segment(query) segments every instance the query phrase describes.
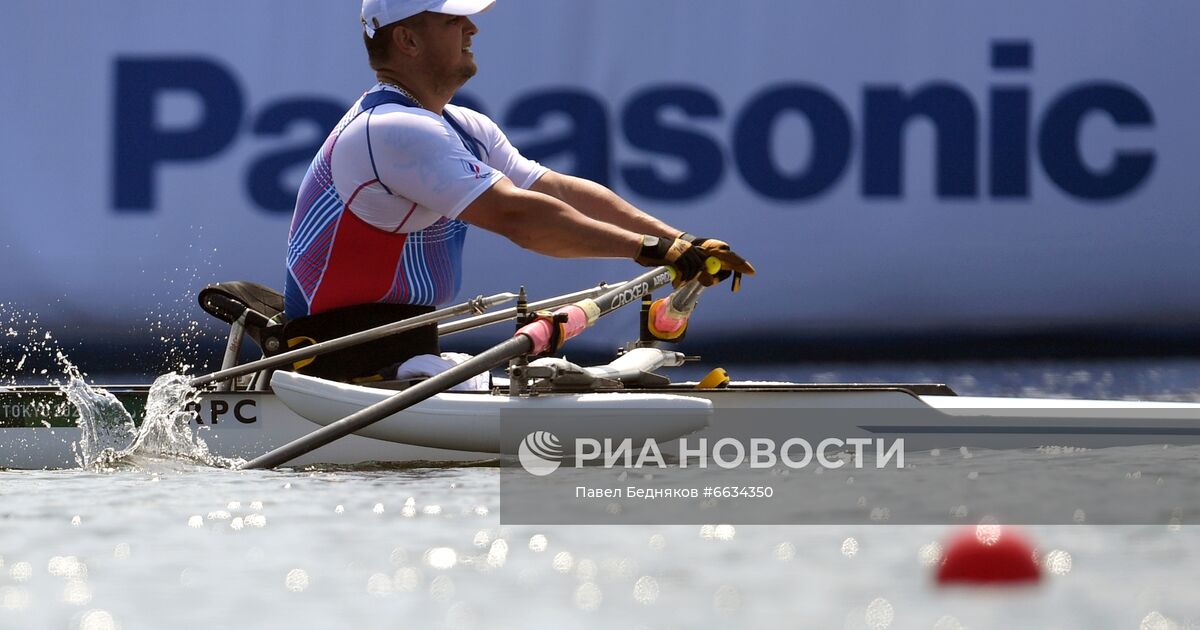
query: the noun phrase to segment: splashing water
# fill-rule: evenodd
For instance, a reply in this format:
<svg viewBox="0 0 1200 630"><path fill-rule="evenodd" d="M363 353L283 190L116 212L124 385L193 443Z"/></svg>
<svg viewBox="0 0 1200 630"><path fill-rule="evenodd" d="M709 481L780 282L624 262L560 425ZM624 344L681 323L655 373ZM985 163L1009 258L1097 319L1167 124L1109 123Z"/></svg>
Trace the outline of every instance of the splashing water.
<svg viewBox="0 0 1200 630"><path fill-rule="evenodd" d="M79 414L77 423L81 430L81 439L73 446L78 466L90 469L108 469L127 466L142 467L147 463L181 462L224 468L237 468L244 460L220 457L211 454L206 443L190 425L196 415L199 391L190 385L188 377L175 373L169 373L158 377L152 385L147 400L143 421L139 427L123 405L108 391L88 385L72 367L68 367L69 383L62 389Z"/></svg>
<svg viewBox="0 0 1200 630"><path fill-rule="evenodd" d="M133 443L137 430L132 417L120 402L110 393L103 389L95 389L88 385L76 369L68 364L67 373L69 380L61 389L78 413L77 425L81 431L80 440L72 445L77 464L82 468L90 468L98 464L103 459L110 459L111 455Z"/></svg>

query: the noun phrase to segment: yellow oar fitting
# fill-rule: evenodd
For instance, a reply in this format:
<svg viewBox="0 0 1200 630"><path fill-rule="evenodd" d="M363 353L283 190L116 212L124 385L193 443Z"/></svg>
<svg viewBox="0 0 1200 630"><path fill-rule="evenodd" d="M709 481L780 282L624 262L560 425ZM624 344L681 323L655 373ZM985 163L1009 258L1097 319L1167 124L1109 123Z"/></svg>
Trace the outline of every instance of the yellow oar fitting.
<svg viewBox="0 0 1200 630"><path fill-rule="evenodd" d="M724 369L718 367L709 372L706 376L699 381L695 387L696 390L715 389L726 387L730 382L730 378Z"/></svg>
<svg viewBox="0 0 1200 630"><path fill-rule="evenodd" d="M663 331L656 328L655 323L659 311L664 308L670 308L669 303L670 297L657 300L650 305L646 325L649 332L656 339L664 341L670 341L679 339L686 333L687 327L687 319L685 318L682 325L676 331Z"/></svg>

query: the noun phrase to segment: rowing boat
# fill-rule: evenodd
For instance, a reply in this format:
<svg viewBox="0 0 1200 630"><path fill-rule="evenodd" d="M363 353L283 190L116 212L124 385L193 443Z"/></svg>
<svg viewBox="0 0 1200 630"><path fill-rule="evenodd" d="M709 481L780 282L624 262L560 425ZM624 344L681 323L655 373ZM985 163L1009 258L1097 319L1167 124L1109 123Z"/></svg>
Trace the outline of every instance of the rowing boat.
<svg viewBox="0 0 1200 630"><path fill-rule="evenodd" d="M786 411L794 421L788 431L813 443L828 438L905 438L905 449L1069 447L1094 448L1156 444L1200 444L1200 404L959 396L943 384L811 384L725 381L673 382L664 373L682 364L686 356L642 339L607 366L580 367L559 358L512 364L508 380L497 377L491 390L475 392L443 392L290 461L292 465L380 462L474 462L492 460L506 450L499 436L504 420L533 415L543 424L528 429L550 431L563 440L582 437L663 441L687 435L716 437L728 434L731 426L762 410ZM247 328L246 305L238 312L222 311L222 318L233 325L223 382L206 376L191 382L205 385L184 416L213 457L249 459L287 444L395 395L395 382L374 386L349 385L284 371L261 371L253 378L233 378L254 372L228 363ZM84 433L79 410L54 386L0 387L0 467L22 469L70 468L78 465L78 445ZM106 387L136 421L143 416L150 385ZM478 297L471 309L491 323L505 319L480 314ZM442 330L463 330L467 326L450 322Z"/></svg>
<svg viewBox="0 0 1200 630"><path fill-rule="evenodd" d="M292 462L296 465L377 462L478 462L498 457L500 412L506 408L559 408L577 421L625 420L619 424L602 424L605 430L579 433L598 437L628 435L665 439L693 433L698 437L723 434L723 417L750 409L819 410L929 410L915 426L910 416L873 415L870 424L837 421L796 427L795 434L814 443L827 437L854 438L905 437L908 449L955 448L1027 448L1045 446L1093 448L1155 444L1200 445L1200 405L1185 403L960 397L943 384L801 384L734 381L719 389L696 390L696 383L686 382L626 392L580 393L546 393L526 398L511 397L503 388L482 392L443 394L384 420L365 435L352 435L322 447ZM275 391L205 391L195 405L191 425L214 456L247 459L290 442L339 417L391 394L390 390L348 385L281 372L274 377ZM0 392L0 467L21 469L68 468L78 465L71 445L79 441L78 413L54 386L11 387ZM116 386L107 388L137 419L149 393L149 386ZM607 398L614 402L598 410L586 405ZM563 438L572 434L560 427L545 427ZM655 432L633 431L639 424L651 424Z"/></svg>

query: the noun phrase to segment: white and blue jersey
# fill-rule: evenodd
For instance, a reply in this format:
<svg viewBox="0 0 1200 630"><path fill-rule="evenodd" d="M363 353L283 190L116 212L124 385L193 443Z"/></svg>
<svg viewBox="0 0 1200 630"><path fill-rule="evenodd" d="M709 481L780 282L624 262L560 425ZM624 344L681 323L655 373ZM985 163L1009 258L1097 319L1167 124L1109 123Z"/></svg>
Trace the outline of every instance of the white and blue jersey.
<svg viewBox="0 0 1200 630"><path fill-rule="evenodd" d="M490 118L472 110L447 104L443 117L423 109L392 88L379 84L355 103L331 133L312 162L300 188L289 235L285 292L286 314L291 319L357 304L386 303L438 306L454 298L461 285L461 256L467 225L455 217L504 175L522 189L533 185L548 169L520 155Z"/></svg>

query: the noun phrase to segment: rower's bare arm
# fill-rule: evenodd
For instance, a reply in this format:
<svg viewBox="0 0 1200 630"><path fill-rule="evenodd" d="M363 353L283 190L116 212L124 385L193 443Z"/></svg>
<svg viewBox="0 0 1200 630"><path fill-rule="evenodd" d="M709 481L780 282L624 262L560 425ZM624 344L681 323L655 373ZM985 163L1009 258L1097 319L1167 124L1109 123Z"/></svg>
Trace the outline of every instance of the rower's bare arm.
<svg viewBox="0 0 1200 630"><path fill-rule="evenodd" d="M458 217L465 222L504 236L523 248L546 255L564 258L632 258L638 254L641 243L641 233L591 218L555 197L532 190L525 190L516 186L507 178L502 178L466 208Z"/></svg>
<svg viewBox="0 0 1200 630"><path fill-rule="evenodd" d="M551 171L548 171L531 186L532 190L551 196L564 202L593 219L618 226L636 233L672 238L679 236L684 231L675 228L644 212L623 199L603 185L584 179Z"/></svg>

